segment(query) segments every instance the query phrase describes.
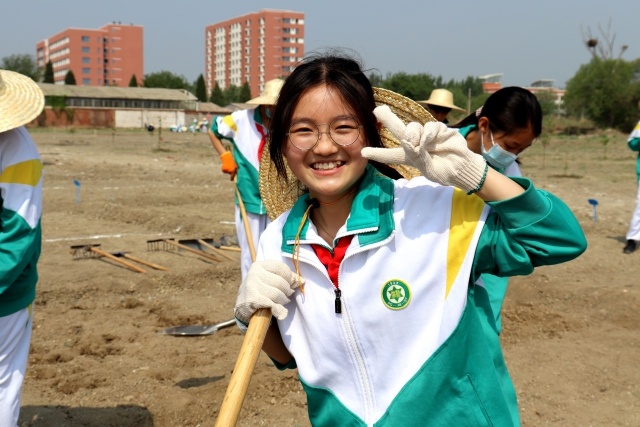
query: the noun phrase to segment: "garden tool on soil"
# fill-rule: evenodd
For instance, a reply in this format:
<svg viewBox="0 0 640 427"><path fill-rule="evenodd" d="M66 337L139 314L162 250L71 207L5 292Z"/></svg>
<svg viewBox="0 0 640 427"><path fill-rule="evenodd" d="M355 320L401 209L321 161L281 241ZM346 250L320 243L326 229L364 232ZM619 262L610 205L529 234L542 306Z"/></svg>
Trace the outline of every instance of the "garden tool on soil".
<svg viewBox="0 0 640 427"><path fill-rule="evenodd" d="M177 242L172 239L155 239L153 240L148 240L147 243L148 250L154 251L161 250L167 250L171 247L175 247L191 252L200 256L208 260L219 262L221 260L210 254L200 250L194 249L190 247Z"/></svg>
<svg viewBox="0 0 640 427"><path fill-rule="evenodd" d="M169 269L165 267L156 264L133 256L128 253L128 252L121 251L119 252L111 252L112 255L119 258L123 257L138 263L141 264L145 265L158 270L168 271Z"/></svg>
<svg viewBox="0 0 640 427"><path fill-rule="evenodd" d="M232 326L236 324L235 318L219 323L211 325L197 325L179 326L167 328L161 332L166 335L179 336L199 336L210 335L214 334L218 330Z"/></svg>
<svg viewBox="0 0 640 427"><path fill-rule="evenodd" d="M75 245L71 246L71 251L75 259L82 258L93 257L97 257L101 256L112 260L134 271L141 273L145 273L145 270L131 263L111 254L100 249L101 244L95 243L96 244L80 245Z"/></svg>
<svg viewBox="0 0 640 427"><path fill-rule="evenodd" d="M220 427L235 426L248 388L249 383L271 321L271 310L267 308L257 309L251 319L238 357L229 382L217 419L215 426ZM252 237L243 202L236 186L236 192L252 259L255 262L256 255Z"/></svg>
<svg viewBox="0 0 640 427"><path fill-rule="evenodd" d="M212 256L218 257L219 256L225 259L218 259L218 261L232 260L234 259L227 255L214 245L214 240L210 238L205 239L184 239L178 240L178 243L192 248L207 253L204 249L209 249L213 252Z"/></svg>

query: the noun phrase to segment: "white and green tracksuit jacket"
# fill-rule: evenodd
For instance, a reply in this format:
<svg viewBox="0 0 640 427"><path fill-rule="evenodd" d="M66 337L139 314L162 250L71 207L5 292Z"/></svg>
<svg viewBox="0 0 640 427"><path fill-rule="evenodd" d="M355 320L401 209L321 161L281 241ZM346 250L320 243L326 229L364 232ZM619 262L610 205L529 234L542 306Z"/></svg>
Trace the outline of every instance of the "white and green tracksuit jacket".
<svg viewBox="0 0 640 427"><path fill-rule="evenodd" d="M34 301L38 277L36 265L40 255L41 247L42 178L43 174L43 166L35 145L24 126L0 134L0 317L9 315L27 307Z"/></svg>
<svg viewBox="0 0 640 427"><path fill-rule="evenodd" d="M382 176L369 166L352 206L351 215L336 236L354 235L339 270L339 285L342 296L342 314L334 312L335 292L325 268L319 261L310 244L326 245L309 221L302 230L299 249L300 272L306 281L303 294L298 289L287 306L289 312L286 319L278 322L281 335L294 360L288 367L298 367L300 379L307 394L310 419L315 426L421 426L514 425L510 400L501 386L503 373L496 369L494 359L499 348L488 344L474 304L473 284L482 272L505 275L529 274L535 266L563 262L576 257L586 249L586 242L579 224L566 205L552 195L535 189L527 179L518 181L527 191L512 200L491 203L491 211L478 196L468 196L458 189L434 185L423 178L394 181ZM272 223L261 236L258 259L282 260L293 270L293 243L308 202L308 194Z"/></svg>
<svg viewBox="0 0 640 427"><path fill-rule="evenodd" d="M238 167L236 184L244 203L247 212L258 214L266 214L259 190L259 178L258 173L262 149L266 139L266 130L263 126L258 108L246 110L237 110L230 115L217 117L212 121L211 130L218 138L228 140L234 145L233 156Z"/></svg>

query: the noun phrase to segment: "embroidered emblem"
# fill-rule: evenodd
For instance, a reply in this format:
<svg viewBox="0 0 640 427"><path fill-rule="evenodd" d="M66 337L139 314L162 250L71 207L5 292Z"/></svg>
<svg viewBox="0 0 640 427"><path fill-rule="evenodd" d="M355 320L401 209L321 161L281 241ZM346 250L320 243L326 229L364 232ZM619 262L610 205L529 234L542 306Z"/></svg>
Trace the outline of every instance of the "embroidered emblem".
<svg viewBox="0 0 640 427"><path fill-rule="evenodd" d="M409 304L411 297L411 291L408 285L402 281L397 279L393 279L388 281L382 286L381 297L384 304L389 308L393 310L400 310L405 308Z"/></svg>

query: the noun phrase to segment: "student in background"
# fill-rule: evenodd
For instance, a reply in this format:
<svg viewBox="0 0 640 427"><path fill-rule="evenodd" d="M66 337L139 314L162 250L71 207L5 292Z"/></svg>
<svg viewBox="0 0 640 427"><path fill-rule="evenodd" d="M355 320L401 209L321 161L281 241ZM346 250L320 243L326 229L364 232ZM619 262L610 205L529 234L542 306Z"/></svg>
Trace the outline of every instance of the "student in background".
<svg viewBox="0 0 640 427"><path fill-rule="evenodd" d="M628 137L627 142L630 149L638 153L638 157L636 163L636 172L638 183L638 188L635 209L630 224L626 237L626 244L623 249L623 253L628 254L632 253L640 246L640 121L639 121ZM640 101L637 106L640 110Z"/></svg>
<svg viewBox="0 0 640 427"><path fill-rule="evenodd" d="M268 136L268 131L270 123L271 111L277 100L283 82L280 78L266 82L263 93L258 97L246 102L256 106L255 108L236 111L229 115L216 117L208 131L208 135L215 150L220 156L223 172L230 175L230 180L236 180L236 185L247 214L253 248L257 250L258 241L260 236L268 223L268 218L260 196L258 181L258 171L263 148ZM239 201L236 196L235 222L238 241L241 251L241 273L243 279L252 262L251 253L249 247L249 237L245 231L242 215L238 205ZM226 139L230 141L233 148L232 152L226 150L220 139Z"/></svg>
<svg viewBox="0 0 640 427"><path fill-rule="evenodd" d="M41 229L43 165L35 144L24 126L36 118L44 108L44 95L36 83L28 77L12 71L0 70L0 427L16 427L19 416L22 386L27 365L33 322L33 306L38 278L37 265L41 250Z"/></svg>
<svg viewBox="0 0 640 427"><path fill-rule="evenodd" d="M448 123L448 115L453 110L464 112L467 111L457 106L454 103L453 93L446 89L434 89L431 93L429 99L421 101L416 101L420 104L423 105L436 120L444 123Z"/></svg>

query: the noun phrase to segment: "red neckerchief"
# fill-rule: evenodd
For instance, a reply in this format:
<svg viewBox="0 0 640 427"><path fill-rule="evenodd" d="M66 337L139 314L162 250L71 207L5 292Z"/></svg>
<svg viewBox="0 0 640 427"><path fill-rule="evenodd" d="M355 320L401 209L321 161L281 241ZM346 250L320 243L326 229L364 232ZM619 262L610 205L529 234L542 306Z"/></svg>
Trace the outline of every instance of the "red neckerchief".
<svg viewBox="0 0 640 427"><path fill-rule="evenodd" d="M259 132L261 136L261 140L259 144L258 151L258 160L259 162L262 156L263 150L266 140L266 134L264 125L261 124L256 121L256 128L258 132Z"/></svg>
<svg viewBox="0 0 640 427"><path fill-rule="evenodd" d="M315 244L311 245L316 255L325 267L332 282L335 289L339 289L338 280L338 276L339 268L344 257L347 249L352 241L353 235L349 235L339 239L332 253L330 250L321 245Z"/></svg>

